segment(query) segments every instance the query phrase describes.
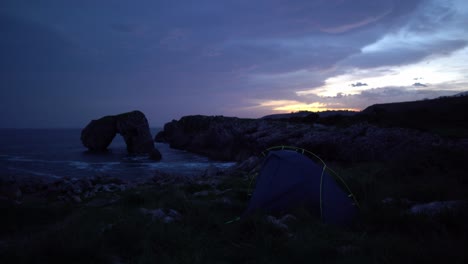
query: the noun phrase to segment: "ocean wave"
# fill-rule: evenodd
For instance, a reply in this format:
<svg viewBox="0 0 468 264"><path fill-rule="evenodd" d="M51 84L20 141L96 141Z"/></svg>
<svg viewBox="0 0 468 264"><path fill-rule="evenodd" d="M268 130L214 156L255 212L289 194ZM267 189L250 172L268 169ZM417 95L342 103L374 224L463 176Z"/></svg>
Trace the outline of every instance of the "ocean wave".
<svg viewBox="0 0 468 264"><path fill-rule="evenodd" d="M73 162L69 162L69 165L76 168L77 169L85 170L90 168L90 164L87 162L75 161L71 161Z"/></svg>
<svg viewBox="0 0 468 264"><path fill-rule="evenodd" d="M7 161L22 162L42 162L42 160L35 160L26 158L19 156L11 156L6 159Z"/></svg>
<svg viewBox="0 0 468 264"><path fill-rule="evenodd" d="M11 167L6 168L8 169L17 172L26 173L31 174L37 176L46 177L55 178L53 179L63 178L54 174L47 173L35 171L25 169L21 168Z"/></svg>
<svg viewBox="0 0 468 264"><path fill-rule="evenodd" d="M135 162L143 162L147 161L145 162L151 161L147 158L149 157L143 156L131 156L127 157L124 157L123 159L124 161ZM152 162L154 162L153 160Z"/></svg>
<svg viewBox="0 0 468 264"><path fill-rule="evenodd" d="M79 161L72 161L67 163L71 166L77 169L84 170L98 171L102 172L110 170L113 167L122 163L118 162L104 162L94 163Z"/></svg>
<svg viewBox="0 0 468 264"><path fill-rule="evenodd" d="M44 163L53 163L51 164L64 163L68 162L70 161L56 160L50 160L34 159L28 158L21 156L8 156L10 157L6 159L6 161L21 162L25 162Z"/></svg>

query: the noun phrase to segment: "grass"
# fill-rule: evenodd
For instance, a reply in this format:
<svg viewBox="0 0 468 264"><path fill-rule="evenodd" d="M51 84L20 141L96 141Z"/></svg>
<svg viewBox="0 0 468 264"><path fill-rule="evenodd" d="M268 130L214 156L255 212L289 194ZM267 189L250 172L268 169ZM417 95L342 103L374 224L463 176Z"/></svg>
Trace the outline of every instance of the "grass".
<svg viewBox="0 0 468 264"><path fill-rule="evenodd" d="M26 201L21 205L2 208L0 248L0 263L286 263L466 263L468 259L466 250L468 243L468 211L446 212L434 217L405 214L405 204L385 205L380 201L388 197L423 202L438 200L468 199L466 191L468 183L466 175L467 167L460 154L449 150L435 150L430 153L409 156L402 160L384 163L330 164L348 183L361 203L362 210L357 224L349 228L340 228L323 224L317 217L300 208L291 213L298 219L288 225L290 231L284 232L266 221L264 215L259 214L245 220L227 224L226 222L239 216L246 207L249 199L249 176L242 172L237 172L225 178L215 187L219 190L228 190L221 196L211 193L205 196L195 197L194 193L215 188L211 184L195 182L191 184L162 186L158 185L143 186L120 193L120 200L114 204L98 207L32 201ZM177 210L182 216L181 221L167 224L153 220L140 212L140 208L169 208ZM226 205L218 201L222 196L232 202Z"/></svg>

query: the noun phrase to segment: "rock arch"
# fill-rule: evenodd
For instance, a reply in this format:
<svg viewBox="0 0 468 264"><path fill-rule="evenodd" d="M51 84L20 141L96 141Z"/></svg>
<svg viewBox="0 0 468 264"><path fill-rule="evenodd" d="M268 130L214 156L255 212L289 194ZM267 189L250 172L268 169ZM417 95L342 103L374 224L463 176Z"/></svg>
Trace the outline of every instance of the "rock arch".
<svg viewBox="0 0 468 264"><path fill-rule="evenodd" d="M134 111L115 115L105 116L99 119L91 121L81 132L81 140L83 145L91 151L105 151L111 143L116 135L119 134L123 137L127 147L127 152L130 154L149 154L152 159L157 160L161 160L161 154L155 147L150 131L148 122L144 114L140 111Z"/></svg>

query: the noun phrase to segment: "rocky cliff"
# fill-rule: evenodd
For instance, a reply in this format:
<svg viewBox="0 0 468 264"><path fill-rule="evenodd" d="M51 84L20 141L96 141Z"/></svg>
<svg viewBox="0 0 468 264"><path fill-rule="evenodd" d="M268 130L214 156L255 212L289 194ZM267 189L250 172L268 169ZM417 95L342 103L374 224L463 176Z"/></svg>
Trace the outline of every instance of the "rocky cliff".
<svg viewBox="0 0 468 264"><path fill-rule="evenodd" d="M211 158L219 160L230 160L241 161L252 155L257 155L269 147L280 145L290 145L305 148L328 160L345 161L369 161L393 159L399 157L403 154L416 153L429 150L435 147L452 147L457 146L458 142L454 140L445 139L435 135L411 129L391 127L383 128L366 123L360 123L344 128L314 124L295 123L261 119L242 119L233 117L211 116L197 116L185 116L178 121L174 120L166 124L163 131L156 136L155 140L169 143L171 147L185 150L205 155Z"/></svg>

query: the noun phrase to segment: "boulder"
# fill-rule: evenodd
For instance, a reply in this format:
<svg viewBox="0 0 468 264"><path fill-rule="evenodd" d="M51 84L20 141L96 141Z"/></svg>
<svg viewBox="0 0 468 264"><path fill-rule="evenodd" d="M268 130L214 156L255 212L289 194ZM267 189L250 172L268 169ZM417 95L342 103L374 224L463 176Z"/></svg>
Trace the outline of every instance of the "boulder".
<svg viewBox="0 0 468 264"><path fill-rule="evenodd" d="M103 117L97 120L93 120L81 131L81 140L84 146L88 148L91 151L105 151L112 141L116 134L120 134L124 139L127 147L127 152L130 154L149 154L150 158L154 160L161 160L161 153L155 148L150 131L148 122L144 114L138 110L117 115Z"/></svg>
<svg viewBox="0 0 468 264"><path fill-rule="evenodd" d="M154 142L155 140L155 142L159 142L166 143L167 141L166 136L164 130L156 134Z"/></svg>
<svg viewBox="0 0 468 264"><path fill-rule="evenodd" d="M421 214L432 216L446 212L453 212L466 209L467 202L465 201L459 200L456 200L452 201L436 201L428 203L420 204L413 205L409 210L409 213L414 215Z"/></svg>
<svg viewBox="0 0 468 264"><path fill-rule="evenodd" d="M96 194L102 192L113 193L125 191L129 185L120 179L112 177L98 175L88 178L69 178L65 177L47 184L46 188L44 188L44 193L48 196L57 196L57 199L66 202L71 202L80 203L84 200L92 198L96 196Z"/></svg>
<svg viewBox="0 0 468 264"><path fill-rule="evenodd" d="M153 150L149 152L149 158L153 160L157 160L157 161L162 159L162 156L160 152L155 148Z"/></svg>
<svg viewBox="0 0 468 264"><path fill-rule="evenodd" d="M252 152L247 145L248 141L244 140L246 130L255 125L256 120L250 119L241 119L233 117L213 116L205 116L198 115L184 117L178 121L174 120L166 124L163 131L158 134L155 139L158 143L162 141L169 143L171 148L182 149L207 156L214 159L227 161L230 160L242 160L251 156Z"/></svg>
<svg viewBox="0 0 468 264"><path fill-rule="evenodd" d="M160 208L151 210L152 209L140 208L140 212L144 215L149 216L151 217L153 221L158 220L164 223L171 223L176 221L180 221L182 217L178 211L171 209L164 209Z"/></svg>
<svg viewBox="0 0 468 264"><path fill-rule="evenodd" d="M293 234L291 233L290 232L288 224L289 224L296 221L297 219L295 216L288 214L280 218L276 218L276 217L270 215L266 216L265 221L271 225L276 229L288 237L293 237Z"/></svg>
<svg viewBox="0 0 468 264"><path fill-rule="evenodd" d="M0 199L2 199L6 201L12 201L10 202L16 201L20 201L22 198L23 194L21 190L17 184L15 183L1 183L0 181Z"/></svg>

